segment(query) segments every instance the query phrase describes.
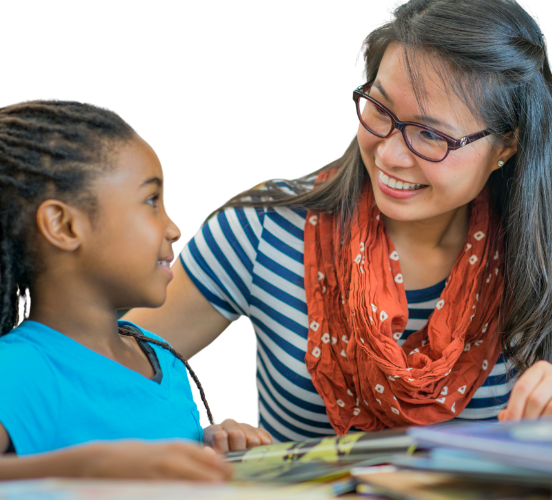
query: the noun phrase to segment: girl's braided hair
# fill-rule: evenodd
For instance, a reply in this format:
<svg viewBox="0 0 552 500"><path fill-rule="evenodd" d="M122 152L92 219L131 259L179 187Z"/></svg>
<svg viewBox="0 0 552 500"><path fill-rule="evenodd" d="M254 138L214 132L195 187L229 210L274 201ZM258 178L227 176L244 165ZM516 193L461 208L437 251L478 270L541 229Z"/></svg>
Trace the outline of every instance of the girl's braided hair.
<svg viewBox="0 0 552 500"><path fill-rule="evenodd" d="M97 176L113 167L109 161L109 153L116 146L131 140L136 136L134 130L115 113L92 105L69 101L31 101L0 108L0 336L5 334L20 323L20 301L24 302L25 315L28 308L27 295L41 267L35 244L38 230L35 219L37 209L43 201L52 197L79 206L93 216L96 210L96 199L90 187ZM159 345L168 350L184 363L199 390L211 424L213 419L199 380L184 358L165 343L121 329L119 333Z"/></svg>
<svg viewBox="0 0 552 500"><path fill-rule="evenodd" d="M143 341L157 345L167 350L183 363L194 381L200 393L201 398L206 410L209 421L212 426L215 423L203 389L198 377L192 369L187 360L167 343L159 340L153 339L142 334L127 326L120 326L118 332L122 335L133 337L138 341Z"/></svg>
<svg viewBox="0 0 552 500"><path fill-rule="evenodd" d="M37 238L36 211L41 203L51 197L85 208L92 214L95 209L95 199L90 190L91 181L100 173L109 168L106 156L109 147L121 142L130 140L134 135L132 128L113 112L77 102L49 101L33 101L0 108L0 335L7 333L19 323L19 301L24 300L39 270L40 262L34 246Z"/></svg>

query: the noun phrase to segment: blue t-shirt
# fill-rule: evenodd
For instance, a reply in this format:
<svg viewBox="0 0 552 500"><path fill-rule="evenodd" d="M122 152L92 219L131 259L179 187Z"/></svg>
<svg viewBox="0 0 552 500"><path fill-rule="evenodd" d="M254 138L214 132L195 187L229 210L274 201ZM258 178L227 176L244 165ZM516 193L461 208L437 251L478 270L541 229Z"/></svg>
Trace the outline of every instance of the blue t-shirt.
<svg viewBox="0 0 552 500"><path fill-rule="evenodd" d="M153 344L149 344L157 356L162 374L160 384L86 347L63 334L35 321L25 321L18 327L0 338L0 423L6 428L18 455L34 454L91 441L135 438L149 440L177 438L201 441L203 433L199 423L199 413L193 400L186 367L168 351ZM141 330L144 335L159 340L164 340L148 331ZM120 321L120 325L132 323Z"/></svg>

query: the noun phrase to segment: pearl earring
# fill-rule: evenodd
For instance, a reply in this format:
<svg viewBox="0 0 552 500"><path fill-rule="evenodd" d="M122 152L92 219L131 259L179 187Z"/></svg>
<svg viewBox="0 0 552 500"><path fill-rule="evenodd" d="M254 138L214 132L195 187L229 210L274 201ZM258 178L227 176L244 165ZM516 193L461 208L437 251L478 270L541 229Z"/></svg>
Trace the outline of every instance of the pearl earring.
<svg viewBox="0 0 552 500"><path fill-rule="evenodd" d="M498 164L499 167L503 167L505 163L504 161L500 160L499 159Z"/></svg>

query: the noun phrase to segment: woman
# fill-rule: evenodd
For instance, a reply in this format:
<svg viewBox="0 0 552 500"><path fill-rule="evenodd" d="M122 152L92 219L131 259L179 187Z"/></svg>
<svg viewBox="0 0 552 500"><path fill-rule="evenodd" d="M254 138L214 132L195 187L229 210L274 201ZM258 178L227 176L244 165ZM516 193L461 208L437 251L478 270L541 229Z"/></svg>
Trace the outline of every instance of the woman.
<svg viewBox="0 0 552 500"><path fill-rule="evenodd" d="M169 339L185 355L192 356L213 340L242 313L250 317L258 337L258 381L261 425L279 440L299 439L355 429L371 430L404 425L427 424L456 418L479 419L501 417L507 419L534 418L552 413L551 323L551 207L551 76L541 31L533 19L513 0L412 0L395 10L395 20L371 33L365 41L366 84L353 92L360 123L357 135L342 158L310 176L292 182L273 181L235 197L216 213L182 252L165 305L157 310L134 310L127 318Z"/></svg>

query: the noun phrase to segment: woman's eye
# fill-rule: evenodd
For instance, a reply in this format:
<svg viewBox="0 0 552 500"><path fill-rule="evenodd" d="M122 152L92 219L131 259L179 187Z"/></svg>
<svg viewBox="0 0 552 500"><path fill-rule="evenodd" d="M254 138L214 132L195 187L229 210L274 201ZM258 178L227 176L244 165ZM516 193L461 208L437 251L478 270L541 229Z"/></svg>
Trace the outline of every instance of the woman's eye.
<svg viewBox="0 0 552 500"><path fill-rule="evenodd" d="M422 135L424 139L426 139L434 141L440 141L444 140L440 137L428 131L422 131L421 134Z"/></svg>

